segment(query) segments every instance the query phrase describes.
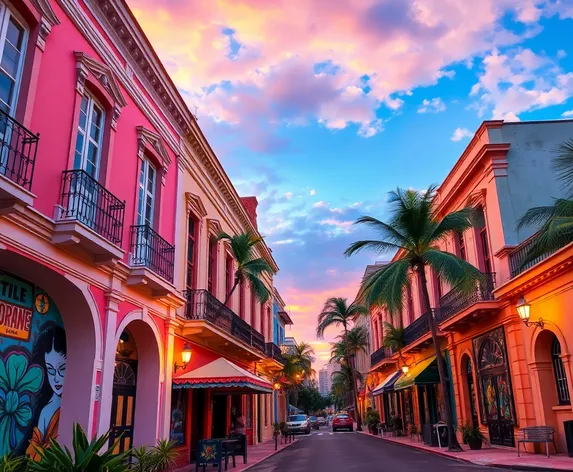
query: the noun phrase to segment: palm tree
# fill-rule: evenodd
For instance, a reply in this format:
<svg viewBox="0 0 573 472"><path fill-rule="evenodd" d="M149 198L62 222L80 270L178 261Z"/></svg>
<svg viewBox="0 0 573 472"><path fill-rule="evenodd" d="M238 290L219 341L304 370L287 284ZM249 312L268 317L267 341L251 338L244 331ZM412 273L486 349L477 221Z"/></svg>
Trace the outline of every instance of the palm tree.
<svg viewBox="0 0 573 472"><path fill-rule="evenodd" d="M561 144L558 150L558 155L553 161L553 167L557 174L557 178L561 181L565 190L568 194L568 198L561 198L555 199L553 205L531 208L522 216L517 225L519 230L527 226L540 226L539 234L532 242L522 263L522 267L537 258L554 252L573 241L573 139Z"/></svg>
<svg viewBox="0 0 573 472"><path fill-rule="evenodd" d="M311 345L305 342L301 342L296 344L294 348L294 355L297 359L302 371L302 376L308 379L312 377L316 372L312 369L312 364L315 360L314 356L315 352Z"/></svg>
<svg viewBox="0 0 573 472"><path fill-rule="evenodd" d="M296 394L300 381L300 380L304 374L304 367L301 363L298 355L290 353L285 353L283 356L283 367L276 375L275 381L279 383L285 393L285 409L288 415L289 401L290 394Z"/></svg>
<svg viewBox="0 0 573 472"><path fill-rule="evenodd" d="M355 254L364 249L370 249L380 252L395 251L396 255L393 261L383 266L362 281L360 294L368 306L384 306L392 313L402 313L404 292L411 284L412 277L417 275L422 291L424 304L428 312L428 319L438 367L446 422L448 426L449 449L453 451L461 450L454 431L450 401L448 395L446 367L437 334L437 324L431 307L427 284L426 269L431 269L457 291L463 292L475 289L476 285L483 277L479 270L461 258L440 249L439 244L451 234L455 232L462 232L472 226L471 217L473 210L468 208L453 212L440 219L433 211L433 202L436 186L430 186L427 191L403 190L399 189L389 193L389 202L391 206L391 216L389 222L385 223L373 217L365 216L358 219L355 223L369 226L378 232L380 240L357 241L349 246L345 252L346 257Z"/></svg>
<svg viewBox="0 0 573 472"><path fill-rule="evenodd" d="M404 346L405 342L404 335L404 327L396 327L388 322L384 322L383 325L384 329L383 342L384 347L388 348L395 352L398 352L401 358L401 351Z"/></svg>
<svg viewBox="0 0 573 472"><path fill-rule="evenodd" d="M344 333L346 333L351 323L361 316L370 314L369 313L368 309L362 305L353 303L349 305L347 303L347 299L345 298L332 297L327 300L321 312L318 317L317 334L317 338L323 338L325 330L332 326L342 326Z"/></svg>
<svg viewBox="0 0 573 472"><path fill-rule="evenodd" d="M332 372L332 390L336 398L340 399L344 407L347 403L348 395L352 395L352 401L355 401L355 397L351 393L353 390L353 379L355 376L357 380L362 381L362 375L360 372L354 373L349 365L343 362L339 371Z"/></svg>
<svg viewBox="0 0 573 472"><path fill-rule="evenodd" d="M257 258L254 250L255 246L263 241L261 237L255 235L250 232L247 232L236 235L232 235L222 232L218 236L218 240L228 240L230 244L230 248L237 265L234 276L234 283L226 297L224 304L227 304L238 285L246 280L249 282L257 299L263 304L270 298L270 293L260 277L264 274L274 275L273 270L264 258Z"/></svg>
<svg viewBox="0 0 573 472"><path fill-rule="evenodd" d="M318 315L317 333L317 337L322 338L326 329L331 326L343 326L343 335L348 333L350 324L358 318L369 314L369 310L366 306L354 303L347 305L347 298L331 297L326 302L321 313ZM354 393L353 397L355 402L358 394L356 384L356 377L353 366L350 363L350 372L354 380L352 390ZM357 430L362 431L362 425L357 402L354 406L356 414L357 424Z"/></svg>

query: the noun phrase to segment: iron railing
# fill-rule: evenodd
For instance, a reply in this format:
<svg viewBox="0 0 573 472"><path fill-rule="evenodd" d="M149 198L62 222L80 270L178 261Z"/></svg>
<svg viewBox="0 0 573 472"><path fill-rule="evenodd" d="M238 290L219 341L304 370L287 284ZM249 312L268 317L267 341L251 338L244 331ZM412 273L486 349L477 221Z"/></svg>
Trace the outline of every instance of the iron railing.
<svg viewBox="0 0 573 472"><path fill-rule="evenodd" d="M442 322L452 317L466 308L478 302L485 301L494 300L493 291L495 287L495 273L483 273L483 280L477 283L473 291L466 293L461 293L457 290L453 289L440 298L440 308L435 314L437 322Z"/></svg>
<svg viewBox="0 0 573 472"><path fill-rule="evenodd" d="M283 356L280 348L273 342L267 342L266 345L266 354L268 358L271 358L283 364L285 363L285 360Z"/></svg>
<svg viewBox="0 0 573 472"><path fill-rule="evenodd" d="M412 343L420 338L429 332L430 330L428 317L432 315L430 310L422 315L412 323L404 329L404 345L406 346Z"/></svg>
<svg viewBox="0 0 573 472"><path fill-rule="evenodd" d="M62 218L77 220L90 228L114 244L121 246L122 240L125 206L125 202L121 201L83 170L69 170L63 172L63 188L61 198L61 204L63 208Z"/></svg>
<svg viewBox="0 0 573 472"><path fill-rule="evenodd" d="M537 233L520 244L510 253L509 258L510 269L512 278L516 276L539 263L551 255L554 251L545 253L533 259L529 259L530 252L537 241L538 233Z"/></svg>
<svg viewBox="0 0 573 472"><path fill-rule="evenodd" d="M203 320L207 321L248 345L263 353L266 353L266 348L264 336L253 328L219 300L206 290L201 289L199 290L191 290L186 292L187 301L185 311L185 318L189 320Z"/></svg>
<svg viewBox="0 0 573 472"><path fill-rule="evenodd" d="M39 143L39 134L34 134L6 113L0 109L0 173L18 185L30 191L33 177L38 141Z"/></svg>
<svg viewBox="0 0 573 472"><path fill-rule="evenodd" d="M392 356L392 351L388 348L383 346L371 354L371 367L372 367L377 364L384 359Z"/></svg>
<svg viewBox="0 0 573 472"><path fill-rule="evenodd" d="M147 267L158 275L171 282L173 281L174 263L175 248L155 232L152 228L147 225L131 226L131 242L130 247L131 261L131 265L135 267Z"/></svg>

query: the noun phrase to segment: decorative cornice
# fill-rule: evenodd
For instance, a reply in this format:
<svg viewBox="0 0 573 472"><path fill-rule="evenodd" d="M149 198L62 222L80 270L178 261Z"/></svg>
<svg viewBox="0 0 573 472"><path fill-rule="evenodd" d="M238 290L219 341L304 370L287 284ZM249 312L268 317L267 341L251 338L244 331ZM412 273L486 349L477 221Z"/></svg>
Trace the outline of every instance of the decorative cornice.
<svg viewBox="0 0 573 472"><path fill-rule="evenodd" d="M74 54L76 61L77 79L76 88L79 93L83 94L85 90L85 82L91 73L95 78L109 94L113 100L112 107L113 105L112 127L116 129L118 119L121 112L121 108L125 107L127 103L122 93L118 82L114 74L108 66L90 57L83 52L75 51Z"/></svg>
<svg viewBox="0 0 573 472"><path fill-rule="evenodd" d="M204 206L200 197L190 192L186 192L187 212L192 213L199 218L203 218L208 214Z"/></svg>
<svg viewBox="0 0 573 472"><path fill-rule="evenodd" d="M40 14L40 27L37 42L38 47L43 51L45 48L45 43L49 34L50 34L52 27L60 24L60 21L51 6L49 0L31 0L31 2Z"/></svg>
<svg viewBox="0 0 573 472"><path fill-rule="evenodd" d="M219 221L220 220L210 218L208 220L207 218L207 223L208 231L212 233L216 236L222 232L222 227Z"/></svg>
<svg viewBox="0 0 573 472"><path fill-rule="evenodd" d="M162 169L161 178L162 185L165 185L168 168L172 161L163 142L160 135L142 126L136 126L137 133L138 145L138 155L140 159L143 159L146 149L154 154L159 161L159 163Z"/></svg>

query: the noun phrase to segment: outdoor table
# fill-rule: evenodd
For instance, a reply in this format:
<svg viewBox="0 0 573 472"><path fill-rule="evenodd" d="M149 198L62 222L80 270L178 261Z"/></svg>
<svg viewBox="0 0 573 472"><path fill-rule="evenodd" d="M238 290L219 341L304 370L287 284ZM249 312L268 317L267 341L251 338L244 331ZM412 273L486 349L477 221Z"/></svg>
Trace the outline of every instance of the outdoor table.
<svg viewBox="0 0 573 472"><path fill-rule="evenodd" d="M241 439L237 438L224 438L219 440L220 441L225 460L225 470L227 470L228 456L230 453L233 457L233 467L235 467L234 451L236 447L241 445Z"/></svg>

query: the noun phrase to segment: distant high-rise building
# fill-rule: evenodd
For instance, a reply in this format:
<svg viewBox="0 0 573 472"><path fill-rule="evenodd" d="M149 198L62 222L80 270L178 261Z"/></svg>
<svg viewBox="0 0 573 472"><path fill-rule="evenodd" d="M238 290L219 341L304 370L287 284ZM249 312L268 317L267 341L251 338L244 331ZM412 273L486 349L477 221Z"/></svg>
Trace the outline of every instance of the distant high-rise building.
<svg viewBox="0 0 573 472"><path fill-rule="evenodd" d="M283 346L286 352L292 354L297 344L295 338L293 337L285 337Z"/></svg>
<svg viewBox="0 0 573 472"><path fill-rule="evenodd" d="M326 366L319 370L319 390L320 394L325 396L326 395L330 392L329 383L329 377L327 367L326 369Z"/></svg>

